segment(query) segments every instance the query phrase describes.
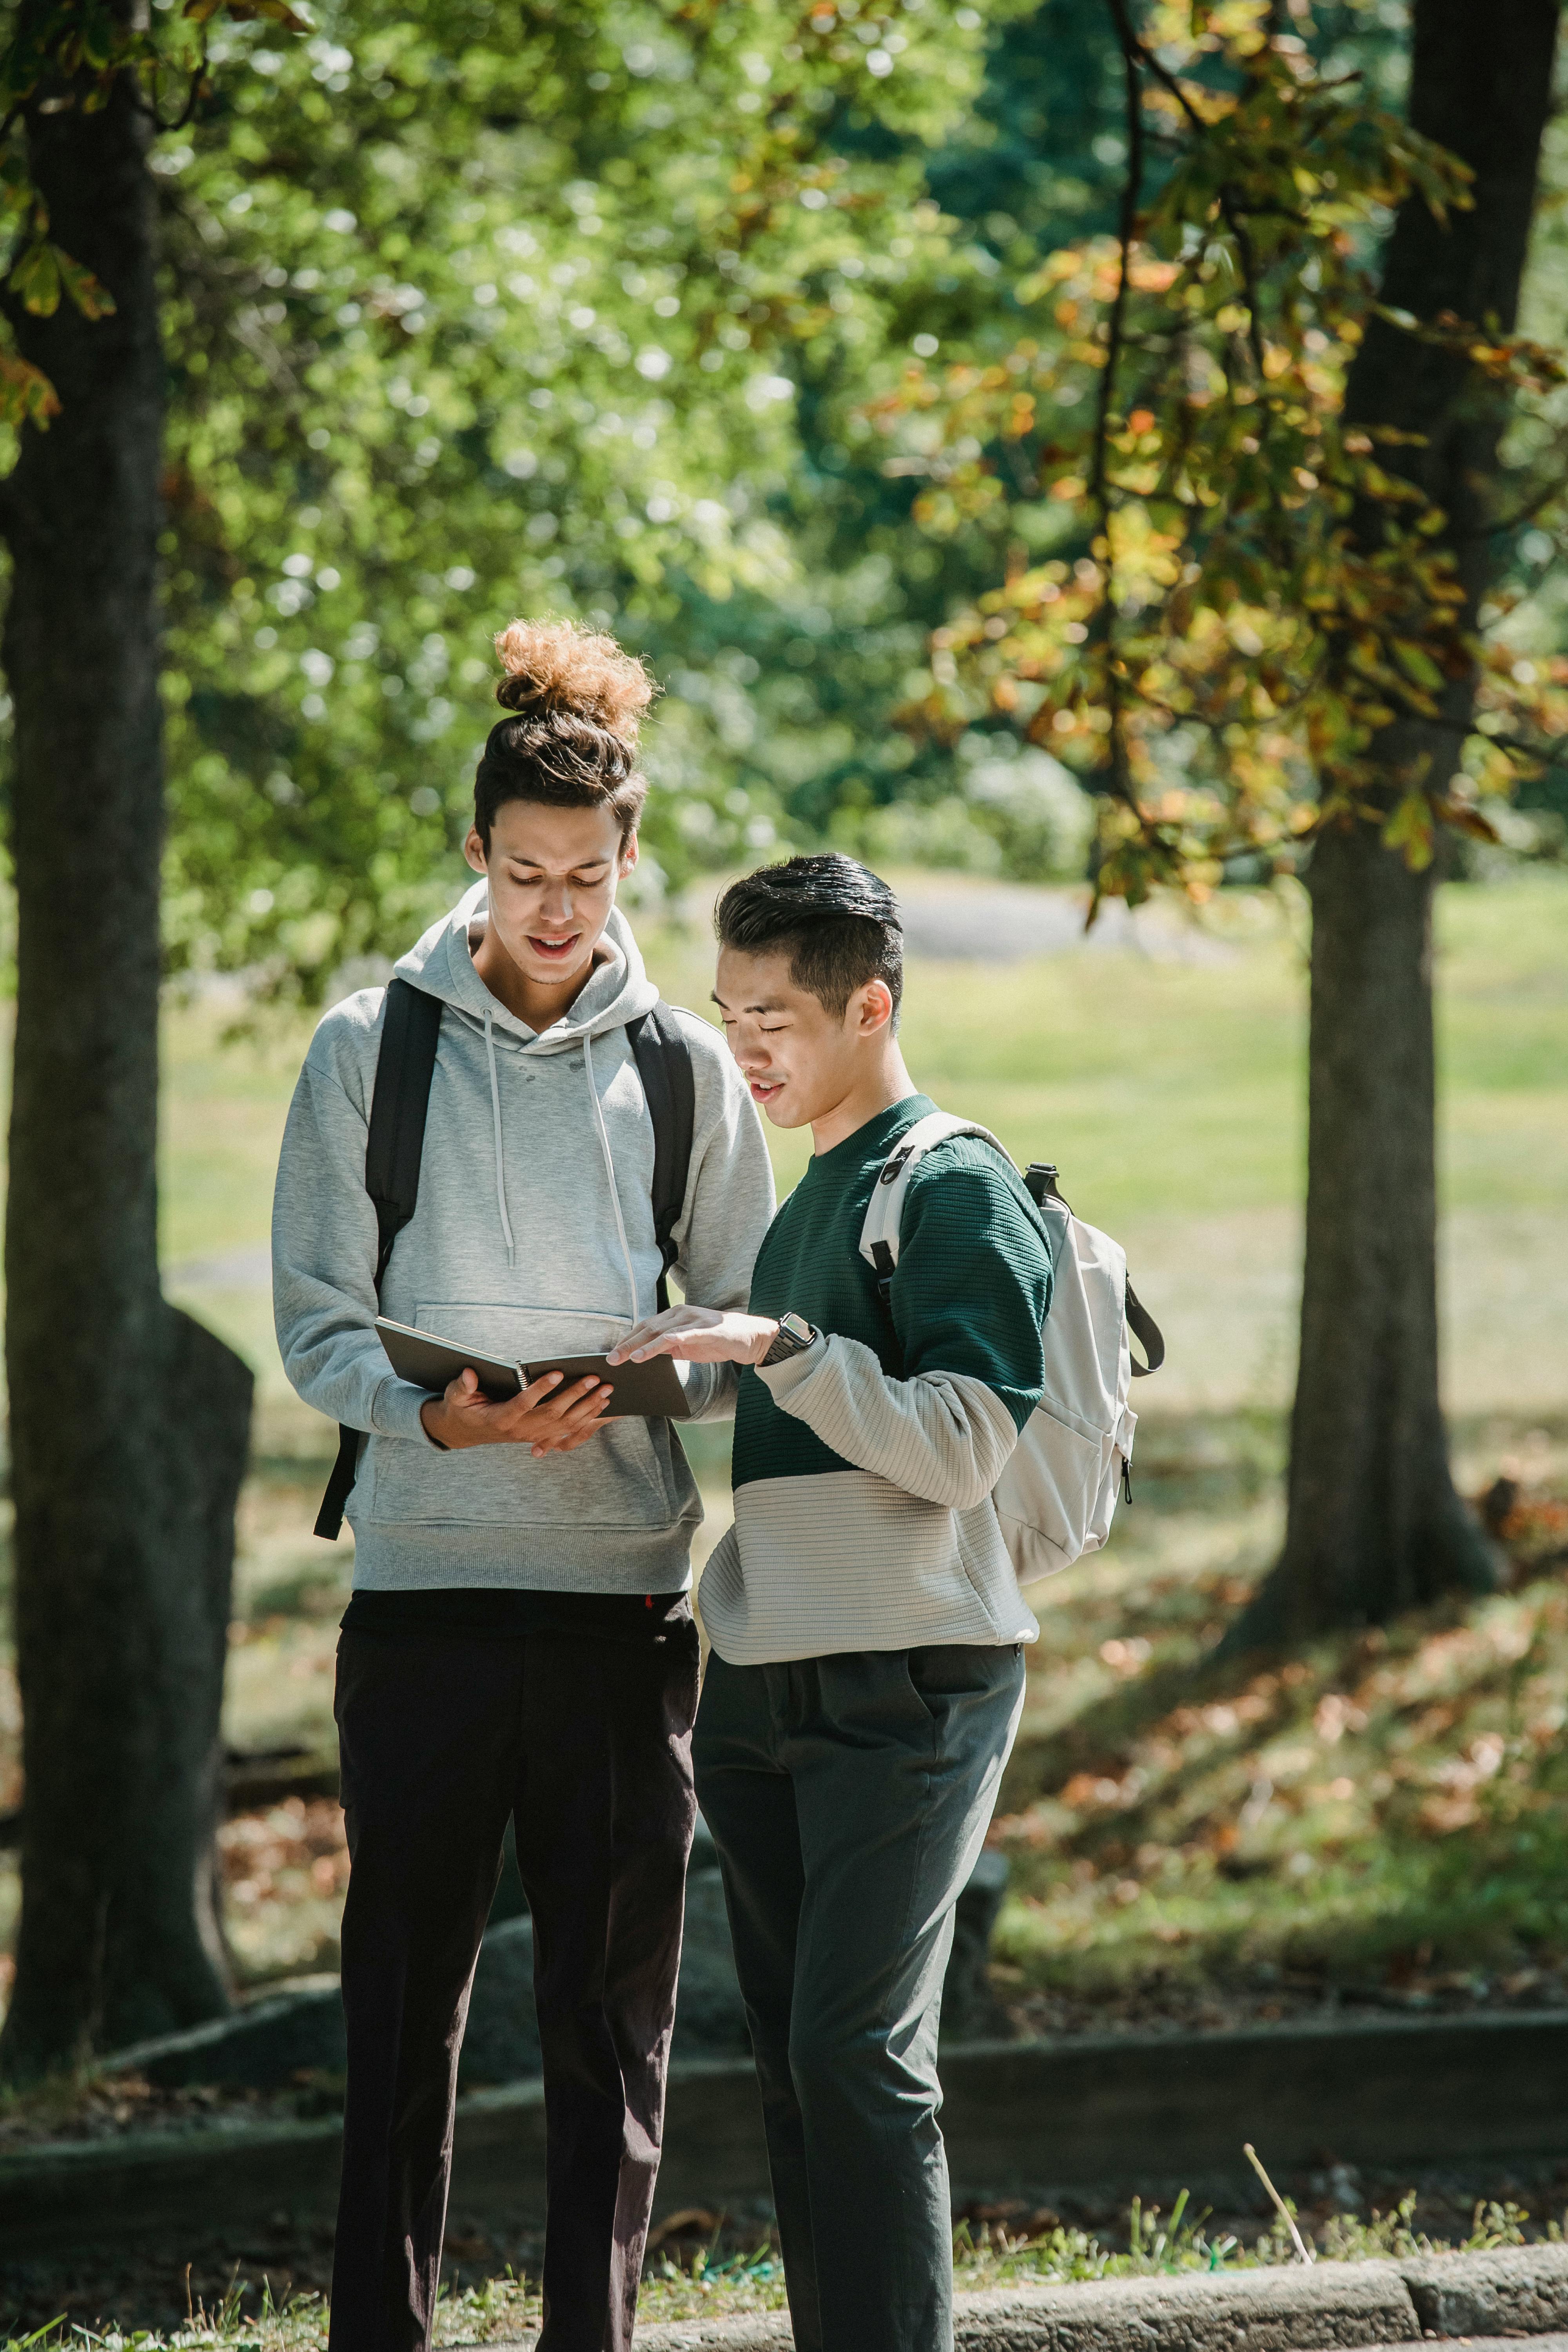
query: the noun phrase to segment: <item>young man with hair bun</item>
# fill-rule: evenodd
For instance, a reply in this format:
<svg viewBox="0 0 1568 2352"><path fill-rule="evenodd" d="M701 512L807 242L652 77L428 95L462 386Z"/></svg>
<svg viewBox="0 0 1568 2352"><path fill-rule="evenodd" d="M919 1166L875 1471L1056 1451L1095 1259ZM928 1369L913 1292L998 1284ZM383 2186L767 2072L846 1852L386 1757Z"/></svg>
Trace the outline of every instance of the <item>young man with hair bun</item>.
<svg viewBox="0 0 1568 2352"><path fill-rule="evenodd" d="M951 2352L952 2222L936 2068L939 2007L956 1900L978 1857L1024 1701L1023 1647L1039 1630L1020 1592L990 1495L1044 1389L1042 1333L1053 1277L1047 1231L1013 1166L980 1138L949 1137L910 1171L888 1296L858 1246L872 1191L900 1137L936 1108L914 1088L897 1041L903 940L894 894L848 857L795 857L734 884L719 902L717 999L731 1051L771 1123L812 1129L816 1154L762 1244L746 1313L685 1305L650 1319L619 1352L742 1365L734 1440L735 1523L705 1568L699 1603L711 1644L695 1742L698 1795L718 1846L762 2094L796 2352Z"/></svg>
<svg viewBox="0 0 1568 2352"><path fill-rule="evenodd" d="M438 1006L416 1203L378 1276L379 1215L367 1188L367 1144L387 1022L388 990L364 989L332 1008L316 1031L292 1101L278 1176L273 1237L277 1330L286 1370L302 1398L343 1425L355 1577L339 1644L336 1706L352 1869L342 1935L349 2080L331 2315L331 2352L422 2352L431 2340L444 2234L458 2061L473 1971L510 1818L531 1914L547 2123L548 2210L542 2352L624 2352L630 2340L658 2163L693 1804L689 1748L700 1658L688 1588L698 1491L668 1422L601 1417L607 1388L547 1373L509 1402L490 1402L468 1370L438 1398L395 1375L374 1327L378 1313L510 1362L605 1352L654 1310L665 1265L652 1205L657 1139L637 1047L649 1024L683 1066L691 1111L689 1174L668 1243L683 1295L720 1314L742 1307L773 1197L764 1138L742 1078L707 1020L662 1006L615 897L637 858L637 725L653 690L644 670L607 637L518 621L497 638L504 709L479 761L465 856L480 880L396 965L396 979ZM717 1363L688 1385L695 1415L731 1411L738 1375Z"/></svg>

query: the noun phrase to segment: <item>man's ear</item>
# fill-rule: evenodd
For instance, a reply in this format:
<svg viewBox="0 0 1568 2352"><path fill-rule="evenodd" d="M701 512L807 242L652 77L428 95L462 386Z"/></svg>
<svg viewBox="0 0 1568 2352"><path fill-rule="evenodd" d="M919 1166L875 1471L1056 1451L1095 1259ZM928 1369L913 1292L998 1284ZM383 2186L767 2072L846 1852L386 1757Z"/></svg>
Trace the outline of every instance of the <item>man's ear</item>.
<svg viewBox="0 0 1568 2352"><path fill-rule="evenodd" d="M851 1033L858 1038L868 1039L886 1030L893 1016L894 1007L891 992L885 982L877 977L866 983L851 997L848 1011Z"/></svg>
<svg viewBox="0 0 1568 2352"><path fill-rule="evenodd" d="M466 861L476 873L488 874L488 856L483 843L476 828L471 826L463 845L463 852Z"/></svg>
<svg viewBox="0 0 1568 2352"><path fill-rule="evenodd" d="M626 837L621 848L618 869L619 875L623 877L631 872L637 863L640 853L637 835L635 830Z"/></svg>

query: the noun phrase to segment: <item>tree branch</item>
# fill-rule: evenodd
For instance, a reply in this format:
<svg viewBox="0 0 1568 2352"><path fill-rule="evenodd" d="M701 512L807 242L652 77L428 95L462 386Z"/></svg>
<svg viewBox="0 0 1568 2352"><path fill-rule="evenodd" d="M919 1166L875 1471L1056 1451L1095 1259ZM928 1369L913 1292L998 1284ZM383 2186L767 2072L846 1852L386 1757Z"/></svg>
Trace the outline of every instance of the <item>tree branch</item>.
<svg viewBox="0 0 1568 2352"><path fill-rule="evenodd" d="M1143 130L1140 66L1142 50L1128 14L1127 0L1107 0L1122 59L1128 161L1120 205L1118 235L1120 251L1118 280L1107 326L1107 346L1094 433L1089 488L1104 542L1104 592L1097 617L1097 631L1103 649L1107 702L1110 724L1109 744L1111 792L1137 811L1126 742L1121 677L1115 658L1114 563L1111 536L1112 511L1109 446L1118 368L1124 343L1126 306L1143 174Z"/></svg>
<svg viewBox="0 0 1568 2352"><path fill-rule="evenodd" d="M1221 214L1237 247L1248 314L1248 342L1260 385L1264 382L1262 344L1258 316L1256 257L1250 236L1236 203L1234 191L1223 184L1215 194ZM1129 21L1122 0L1110 0L1125 57L1130 54L1158 80L1184 110L1192 128L1202 135L1211 127L1191 101L1177 77L1148 48Z"/></svg>

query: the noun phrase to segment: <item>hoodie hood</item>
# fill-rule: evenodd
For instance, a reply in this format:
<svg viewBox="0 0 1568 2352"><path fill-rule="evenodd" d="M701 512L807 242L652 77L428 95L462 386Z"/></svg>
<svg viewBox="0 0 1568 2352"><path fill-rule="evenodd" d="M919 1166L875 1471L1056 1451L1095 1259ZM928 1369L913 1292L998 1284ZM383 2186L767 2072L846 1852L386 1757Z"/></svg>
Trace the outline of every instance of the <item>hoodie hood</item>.
<svg viewBox="0 0 1568 2352"><path fill-rule="evenodd" d="M618 907L613 908L595 952L595 966L571 1008L543 1033L535 1032L505 1007L486 986L474 968L472 950L488 919L488 883L482 878L396 962L396 974L440 1001L482 1031L489 1027L502 1049L541 1055L554 1054L621 1027L650 1011L658 1001L658 988L648 977L632 931Z"/></svg>
<svg viewBox="0 0 1568 2352"><path fill-rule="evenodd" d="M356 1533L355 1586L385 1589L498 1586L581 1591L672 1592L687 1581L690 1532L701 1513L695 1485L667 1423L615 1416L579 1451L534 1458L526 1444L438 1451L423 1426L424 1391L397 1379L374 1328L377 1313L512 1364L600 1354L656 1307L663 1258L652 1209L656 1137L627 1024L658 1001L623 918L613 913L600 959L567 1017L538 1036L502 1007L475 974L468 938L488 904L481 883L400 961L400 974L443 1003L414 1207L377 1278L378 1221L365 1185L366 1137L379 1071L387 991L366 987L335 1004L317 1028L291 1107L279 1165L273 1246L279 1340L289 1380L329 1419L367 1433L349 1509ZM675 1013L692 1063L694 1129L673 1274L689 1300L721 1309L742 1307L773 1198L766 1145L747 1090L721 1035L700 1016ZM693 1412L728 1411L739 1379L731 1366L692 1366L687 1397Z"/></svg>
<svg viewBox="0 0 1568 2352"><path fill-rule="evenodd" d="M488 884L482 879L467 892L448 917L431 928L395 968L398 975L439 1001L483 1035L492 1120L496 1213L510 1267L515 1267L517 1247L508 1193L504 1119L496 1048L525 1056L551 1056L580 1048L593 1126L607 1176L616 1232L632 1307L631 1321L637 1320L637 1284L621 1208L616 1174L594 1066L592 1038L623 1028L658 1003L658 989L647 976L630 928L613 907L588 979L564 1016L540 1034L511 1013L487 987L473 966L472 949L488 915Z"/></svg>

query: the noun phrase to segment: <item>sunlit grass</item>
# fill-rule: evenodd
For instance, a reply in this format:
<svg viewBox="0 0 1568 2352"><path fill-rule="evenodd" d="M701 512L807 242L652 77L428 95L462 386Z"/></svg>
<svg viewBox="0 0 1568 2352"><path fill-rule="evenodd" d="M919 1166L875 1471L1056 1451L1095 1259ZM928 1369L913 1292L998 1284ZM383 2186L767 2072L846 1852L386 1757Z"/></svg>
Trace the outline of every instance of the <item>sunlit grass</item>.
<svg viewBox="0 0 1568 2352"><path fill-rule="evenodd" d="M955 2291L1083 2284L1111 2278L1159 2278L1288 2265L1297 2258L1286 2221L1279 2220L1247 2246L1229 2231L1208 2232L1206 2213L1193 2207L1183 2190L1168 2217L1134 2199L1127 2218L1126 2249L1111 2251L1087 2231L1051 2221L1040 2228L961 2224L953 2239ZM237 2285L212 2309L194 2304L186 2325L167 2334L56 2321L21 2336L0 2336L0 2352L325 2352L330 2306L321 2294L274 2295ZM680 2259L654 2256L638 2296L638 2326L769 2313L785 2308L784 2270L775 2249L767 2245L725 2255L701 2248ZM1523 2242L1528 2214L1513 2204L1478 2204L1468 2235L1458 2242L1436 2242L1413 2228L1413 2195L1392 2211L1365 2221L1336 2215L1317 2234L1316 2251L1328 2261L1347 2262L1460 2251L1486 2251ZM542 2309L537 2283L508 2272L481 2284L441 2294L433 2336L437 2347L511 2343L541 2324ZM1562 2229L1549 2221L1543 2234L1558 2242Z"/></svg>
<svg viewBox="0 0 1568 2352"><path fill-rule="evenodd" d="M1523 1496L1504 1528L1517 1560L1515 1589L1481 1601L1460 1600L1321 1643L1286 1660L1212 1664L1213 1644L1273 1555L1279 1507L1267 1487L1247 1502L1247 1440L1238 1434L1236 1486L1216 1510L1173 1444L1149 1515L1128 1514L1112 1549L1038 1592L1042 1639L1032 1659L1031 1698L992 1835L1015 1865L996 1949L1016 1994L1056 1995L1135 2023L1201 1990L1222 2013L1247 1992L1249 2016L1267 2016L1271 1986L1284 2009L1338 1994L1417 2008L1482 1998L1551 2003L1568 1998L1568 1427L1513 1458Z"/></svg>
<svg viewBox="0 0 1568 2352"><path fill-rule="evenodd" d="M994 1124L1019 1157L1057 1157L1079 1207L1118 1231L1172 1345L1138 1442L1134 1509L1120 1514L1111 1548L1044 1590L1028 1713L1002 1808L1016 1874L1003 1950L1025 2022L1144 2015L1157 1991L1211 1982L1219 2007L1246 1981L1258 2000L1335 1982L1415 2001L1533 1980L1551 1989L1567 1937L1552 1886L1568 1883L1550 1717L1568 1698L1568 1634L1554 1576L1461 1618L1451 1610L1394 1630L1385 1650L1363 1640L1323 1646L1273 1685L1203 1668L1204 1654L1273 1554L1279 1533L1280 1417L1294 1363L1304 1002L1299 920L1252 894L1225 894L1205 923L1226 953L1217 961L1156 962L1131 951L1058 954L1019 966L911 964L904 1042L914 1072L941 1099ZM1512 1447L1539 1482L1563 1479L1568 1376L1568 877L1531 873L1491 887L1446 889L1438 906L1448 1394L1464 1410L1462 1476L1472 1490ZM353 1565L350 1540L327 1548L309 1532L333 1432L288 1396L263 1287L234 1282L174 1289L245 1349L260 1371L259 1457L242 1506L226 1736L237 1748L331 1748L331 1657ZM164 1254L174 1265L252 1252L266 1239L275 1150L308 1024L279 1023L246 1044L223 1045L231 1006L173 1008L165 1034ZM316 1818L279 1808L228 1833L232 1932L247 1979L335 1965L342 1857ZM705 1005L711 947L698 925L647 931L650 965L670 996ZM723 1431L696 1433L712 1542L727 1518ZM14 1682L0 1672L0 1774L14 1791L18 1738ZM0 1945L16 1915L15 1855L0 1856ZM805 1139L772 1136L783 1183L799 1171ZM1455 1685L1428 1702L1419 1689L1438 1658ZM1317 1720L1326 1699L1346 1703L1334 1739Z"/></svg>
<svg viewBox="0 0 1568 2352"><path fill-rule="evenodd" d="M1075 1208L1126 1242L1138 1282L1173 1340L1162 1409L1233 1411L1247 1403L1284 1404L1292 1377L1304 1150L1306 995L1301 909L1256 892L1224 893L1201 917L1205 961L1159 961L1132 948L1059 952L1014 965L910 961L904 1044L914 1079L948 1107L992 1126L1019 1160L1055 1159ZM1489 887L1451 886L1439 894L1437 972L1447 1381L1455 1410L1523 1407L1568 1395L1568 1262L1558 1243L1568 1212L1568 875L1533 871ZM250 1043L221 1045L233 1008L200 1004L170 1011L166 1029L163 1237L174 1290L255 1364L268 1413L289 1412L264 1289L238 1261L266 1242L276 1149L309 1023L271 1023ZM703 920L664 924L638 922L650 969L669 998L710 1013L713 948ZM781 1190L797 1180L810 1148L806 1134L769 1133Z"/></svg>

